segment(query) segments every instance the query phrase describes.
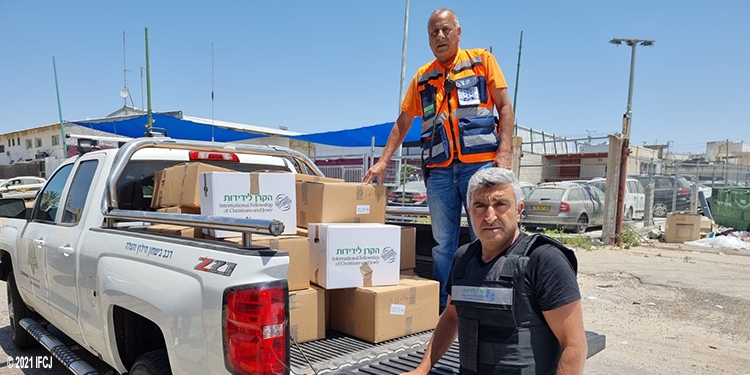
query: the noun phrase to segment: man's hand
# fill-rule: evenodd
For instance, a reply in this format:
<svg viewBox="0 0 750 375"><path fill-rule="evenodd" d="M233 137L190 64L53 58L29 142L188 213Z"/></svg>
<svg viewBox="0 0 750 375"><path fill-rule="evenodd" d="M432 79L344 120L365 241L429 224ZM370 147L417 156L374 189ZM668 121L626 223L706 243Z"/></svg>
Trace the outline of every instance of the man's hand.
<svg viewBox="0 0 750 375"><path fill-rule="evenodd" d="M368 184L372 182L376 176L378 177L378 181L380 185L384 185L384 180L386 168L388 163L383 161L383 159L381 159L376 163L368 170L363 179L363 184Z"/></svg>
<svg viewBox="0 0 750 375"><path fill-rule="evenodd" d="M498 167L502 168L511 169L511 162L509 157L506 157L506 155L502 155L502 157L499 153L498 155L493 161L493 167Z"/></svg>

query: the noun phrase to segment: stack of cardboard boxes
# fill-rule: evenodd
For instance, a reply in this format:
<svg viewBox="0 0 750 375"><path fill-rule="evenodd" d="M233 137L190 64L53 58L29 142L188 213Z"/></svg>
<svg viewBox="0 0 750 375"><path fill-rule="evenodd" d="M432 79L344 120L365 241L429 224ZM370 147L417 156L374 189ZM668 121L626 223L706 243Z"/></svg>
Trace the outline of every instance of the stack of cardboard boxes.
<svg viewBox="0 0 750 375"><path fill-rule="evenodd" d="M414 277L416 228L385 224L386 191L384 187L291 173L267 172L239 173L202 163L184 163L156 173L152 207L165 212L198 213L205 215L281 220L285 225L284 235L278 237L254 235L252 243L288 252L290 256L289 278L291 334L298 343L324 338L327 328L376 343L435 328L438 317L438 282ZM154 225L149 230L192 237L213 238L240 243L239 232L209 231L186 227Z"/></svg>

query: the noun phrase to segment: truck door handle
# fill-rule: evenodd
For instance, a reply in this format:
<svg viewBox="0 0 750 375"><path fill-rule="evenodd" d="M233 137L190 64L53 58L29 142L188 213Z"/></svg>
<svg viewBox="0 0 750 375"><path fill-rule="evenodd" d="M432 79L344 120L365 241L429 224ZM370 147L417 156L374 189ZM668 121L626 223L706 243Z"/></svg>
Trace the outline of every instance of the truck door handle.
<svg viewBox="0 0 750 375"><path fill-rule="evenodd" d="M42 247L46 245L46 241L45 241L41 239L34 239L32 240L33 244L34 244L39 247Z"/></svg>
<svg viewBox="0 0 750 375"><path fill-rule="evenodd" d="M68 245L64 246L62 246L58 247L58 251L62 253L63 255L67 257L74 253L75 250L71 247Z"/></svg>

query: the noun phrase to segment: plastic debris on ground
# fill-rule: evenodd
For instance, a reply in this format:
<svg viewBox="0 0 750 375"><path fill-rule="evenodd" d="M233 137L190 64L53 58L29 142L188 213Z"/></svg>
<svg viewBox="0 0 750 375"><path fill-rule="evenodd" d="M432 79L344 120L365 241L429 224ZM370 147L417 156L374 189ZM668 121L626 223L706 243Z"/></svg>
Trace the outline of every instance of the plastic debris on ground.
<svg viewBox="0 0 750 375"><path fill-rule="evenodd" d="M707 247L716 247L737 249L741 249L750 250L750 242L744 241L738 237L726 235L723 236L719 236L690 241L683 243L686 245L691 245Z"/></svg>

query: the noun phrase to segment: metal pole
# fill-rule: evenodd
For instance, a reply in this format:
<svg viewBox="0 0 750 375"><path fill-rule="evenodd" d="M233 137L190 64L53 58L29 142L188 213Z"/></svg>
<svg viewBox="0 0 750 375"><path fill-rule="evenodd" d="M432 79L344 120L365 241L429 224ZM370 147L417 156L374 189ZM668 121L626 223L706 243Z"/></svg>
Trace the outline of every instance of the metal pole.
<svg viewBox="0 0 750 375"><path fill-rule="evenodd" d="M145 35L146 57L146 70L147 92L147 106L148 104L147 113L148 118L147 127L148 131L150 131L153 123L152 114L151 94L150 75L149 53L148 38L148 29L146 26L145 31Z"/></svg>
<svg viewBox="0 0 750 375"><path fill-rule="evenodd" d="M127 77L126 72L127 74L126 61L126 46L125 31L122 32L123 40L123 63L124 71L123 69L124 79L124 90L127 90ZM127 107L127 96L126 96L122 99L124 99L124 108Z"/></svg>
<svg viewBox="0 0 750 375"><path fill-rule="evenodd" d="M409 16L410 0L406 0L405 6L404 27L402 46L401 71L400 74L400 87L398 107L399 109L398 113L400 116L400 107L404 97L404 93L406 69L407 44L408 36L408 22ZM396 187L401 183L401 171L402 161L401 157L403 153L403 144L400 144L397 153L398 157L397 166Z"/></svg>
<svg viewBox="0 0 750 375"><path fill-rule="evenodd" d="M211 44L211 81L212 85L211 90L212 112L211 111L212 131L212 139L211 137L212 142L215 140L214 137L215 128L214 123L214 46L212 42Z"/></svg>
<svg viewBox="0 0 750 375"><path fill-rule="evenodd" d="M649 46L653 45L654 40L627 39L613 38L610 43L618 45L624 42L631 47L631 57L629 81L627 105L626 112L623 116L623 122L622 126L623 140L620 169L620 177L617 201L617 207L615 223L615 241L617 245L621 245L622 225L622 219L624 208L626 179L627 171L627 159L629 152L629 140L632 117L632 100L634 88L635 65L636 59L636 50L638 44Z"/></svg>
<svg viewBox="0 0 750 375"><path fill-rule="evenodd" d="M53 66L55 81L57 100L59 116L61 132L61 143L63 151L62 158L67 158L68 156L67 150L66 141L65 127L62 114L60 97L59 92L59 88L57 76L56 67L55 57L53 55Z"/></svg>
<svg viewBox="0 0 750 375"><path fill-rule="evenodd" d="M521 31L520 37L518 57L516 77L515 85L514 89L513 110L514 116L513 120L514 126L514 135L517 135L516 113L517 107L517 97L519 81L521 61L522 44L523 36L523 31Z"/></svg>
<svg viewBox="0 0 750 375"><path fill-rule="evenodd" d="M629 86L628 91L627 113L628 119L627 124L623 123L628 127L623 129L623 133L627 139L629 139L630 129L630 123L632 120L632 101L634 86L634 81L636 58L636 51L637 43L632 43L631 61L630 68Z"/></svg>

